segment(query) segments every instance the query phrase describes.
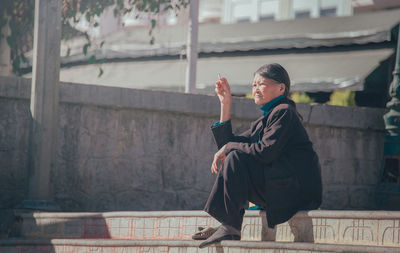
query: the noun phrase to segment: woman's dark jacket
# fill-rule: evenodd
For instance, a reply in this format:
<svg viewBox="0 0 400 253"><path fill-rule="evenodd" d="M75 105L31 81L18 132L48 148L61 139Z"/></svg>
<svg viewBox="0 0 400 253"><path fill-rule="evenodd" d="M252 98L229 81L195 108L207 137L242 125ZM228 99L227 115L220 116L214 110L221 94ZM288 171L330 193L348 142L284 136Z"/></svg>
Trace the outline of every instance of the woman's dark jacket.
<svg viewBox="0 0 400 253"><path fill-rule="evenodd" d="M226 154L235 150L245 153L254 158L256 166L263 166L265 181L265 208L267 216L268 226L273 227L277 224L285 222L293 216L297 211L302 210L315 209L320 206L322 198L322 190L320 166L317 155L297 113L294 102L285 98L283 98L276 103L268 114L261 117L252 123L250 129L237 136L233 135L230 121L216 127L212 128L215 140L219 149L226 144Z"/></svg>

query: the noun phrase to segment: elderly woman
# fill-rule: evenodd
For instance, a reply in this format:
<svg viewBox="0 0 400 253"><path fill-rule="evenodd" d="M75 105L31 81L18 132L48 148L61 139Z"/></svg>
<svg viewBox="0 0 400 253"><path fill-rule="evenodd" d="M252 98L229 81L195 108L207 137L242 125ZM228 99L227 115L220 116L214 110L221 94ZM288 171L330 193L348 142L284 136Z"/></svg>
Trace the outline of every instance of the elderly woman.
<svg viewBox="0 0 400 253"><path fill-rule="evenodd" d="M223 240L240 240L240 234L244 211L249 201L261 207L266 210L268 227L272 228L277 224L287 221L299 210L315 209L319 207L321 203L322 188L319 161L301 121L301 117L296 110L296 104L289 98L290 80L287 72L280 64L269 64L260 67L255 73L252 88L252 93L256 104L260 106L263 115L251 124L250 129L239 135L233 135L230 118L232 98L228 81L224 77L217 80L215 89L221 104L221 110L220 121L212 125L212 131L219 150L215 155L211 167L212 173L218 174L204 210L221 223L213 234L200 244L201 248Z"/></svg>

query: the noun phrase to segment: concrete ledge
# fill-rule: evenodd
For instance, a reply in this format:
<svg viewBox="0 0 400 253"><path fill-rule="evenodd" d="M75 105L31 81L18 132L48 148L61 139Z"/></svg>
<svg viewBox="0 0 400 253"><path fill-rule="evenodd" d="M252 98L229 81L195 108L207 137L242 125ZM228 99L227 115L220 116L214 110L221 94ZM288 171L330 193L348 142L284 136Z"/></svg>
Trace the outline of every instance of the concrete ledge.
<svg viewBox="0 0 400 253"><path fill-rule="evenodd" d="M310 109L310 115L307 121L307 123L315 125L327 125L335 127L363 128L368 129L379 129L383 130L384 128L383 114L386 112L386 109L377 108L357 107L345 107L325 105L312 105Z"/></svg>
<svg viewBox="0 0 400 253"><path fill-rule="evenodd" d="M83 218L87 217L112 218L135 217L141 217L145 218L150 217L156 217L160 218L167 217L210 217L206 212L197 210L191 211L132 211L110 212L34 212L19 210L14 212L19 216L23 218L66 218L64 219L73 218ZM253 217L259 217L264 212L255 210L246 210L246 216Z"/></svg>
<svg viewBox="0 0 400 253"><path fill-rule="evenodd" d="M31 79L22 78L18 77L6 76L0 76L0 97L12 98L23 99L30 99L30 93Z"/></svg>
<svg viewBox="0 0 400 253"><path fill-rule="evenodd" d="M355 246L347 245L318 244L308 243L288 243L266 242L225 241L208 248L202 249L198 249L199 241L186 240L182 241L143 240L117 240L71 239L67 240L59 239L48 240L44 239L21 239L12 238L8 239L0 239L0 249L4 252L8 253L15 252L21 253L28 252L72 252L76 253L87 252L147 252L160 253L164 252L179 253L184 247L184 252L229 252L241 250L260 252L271 253L277 250L288 252L302 252L306 253L311 252L361 252L365 253L398 252L398 248L394 247Z"/></svg>
<svg viewBox="0 0 400 253"><path fill-rule="evenodd" d="M39 218L74 218L95 217L110 218L133 217L196 217L194 216L203 217L210 217L206 212L197 210L189 211L131 211L109 212L35 212L19 210L16 210L15 213L23 218L32 218L30 217ZM381 219L400 219L400 211L391 211L349 210L313 210L309 211L300 211L293 217L300 218L312 217L315 218L357 218L364 219L368 218ZM246 210L245 217L258 217L264 213L264 211L254 210Z"/></svg>
<svg viewBox="0 0 400 253"><path fill-rule="evenodd" d="M203 211L171 211L169 212L118 212L96 213L15 213L22 220L20 236L34 238L89 238L151 240L176 240L189 239L199 226L219 226L218 222ZM274 229L267 229L266 224L266 217L265 212L255 211L247 211L244 218L242 229L242 240L247 241L307 242L337 244L381 246L400 246L400 212L392 211L316 211L303 211L298 213L289 221L279 225Z"/></svg>
<svg viewBox="0 0 400 253"><path fill-rule="evenodd" d="M109 106L139 109L168 111L181 113L205 115L210 116L218 116L220 108L216 96L159 91L132 89L102 86L67 83L61 83L60 92L60 101L66 103L88 104L99 106ZM298 104L298 110L302 115L306 123L314 125L325 125L337 127L344 127L364 129L384 130L384 125L382 117L386 110L377 108L343 107L315 104ZM0 97L23 99L29 99L30 95L30 79L0 76ZM254 120L260 116L260 112L252 100L243 98L233 98L232 117Z"/></svg>

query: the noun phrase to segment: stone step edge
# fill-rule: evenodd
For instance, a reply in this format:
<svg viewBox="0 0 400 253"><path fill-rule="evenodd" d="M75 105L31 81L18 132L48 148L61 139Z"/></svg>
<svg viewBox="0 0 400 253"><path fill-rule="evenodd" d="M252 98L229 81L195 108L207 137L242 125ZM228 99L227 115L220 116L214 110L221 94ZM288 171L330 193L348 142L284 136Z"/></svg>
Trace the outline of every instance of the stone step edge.
<svg viewBox="0 0 400 253"><path fill-rule="evenodd" d="M210 217L206 212L197 210L193 211L122 211L100 212L47 212L37 211L15 210L14 213L22 217L47 218L81 218L96 217L100 218L137 217L160 217L158 218L167 217ZM294 218L307 218L311 217L316 218L336 218L347 219L345 218L354 219L352 218L365 219L371 218L378 219L400 219L400 211L385 211L381 210L377 211L363 210L312 210L310 211L300 211L295 214ZM266 212L257 210L246 210L245 216L254 216L256 217L264 214Z"/></svg>
<svg viewBox="0 0 400 253"><path fill-rule="evenodd" d="M131 239L144 240L152 239L157 240L188 240L199 225L205 226L204 222L197 223L197 219L207 218L206 223L213 226L218 224L208 214L202 211L147 211L133 212L79 213L34 213L30 213L23 217L20 233L0 233L0 237L17 236L35 238L86 239L103 238L116 240L121 239L127 240ZM255 211L247 211L245 218L247 222L242 231L243 240L290 242L294 241L324 243L340 245L367 245L379 247L386 247L400 246L397 236L400 222L399 211L340 211L314 210L312 211L302 211L295 215L293 221L278 225L273 232L265 227L265 212ZM96 219L125 219L146 219L163 218L170 219L183 218L196 219L195 223L182 225L179 220L180 227L170 226L156 227L149 223L157 236L145 234L146 227L139 227L139 233L134 235L125 233L133 223L124 227L124 232L119 231L119 221L117 220L115 229L112 221L110 229L107 222L97 224ZM68 236L63 224L70 221L76 222L80 219L85 220L92 220L88 227L90 230L75 231L69 230L72 236ZM352 219L364 219L365 215L369 219L373 220L371 224L367 221L366 225L375 225L365 232L364 221L352 221ZM30 222L40 224L40 231L26 230L24 226L29 226ZM348 232L345 236L343 230L337 231L335 229L347 227L353 227L353 238ZM105 234L97 234L96 225L105 226ZM340 214L356 214L344 219ZM333 235L328 230L324 229L329 224L333 230ZM50 225L50 232L43 230L46 225ZM125 214L142 214L145 216L131 216ZM330 219L330 222L320 220L314 221L314 219ZM328 215L339 216L336 218L327 218ZM72 215L69 219L63 214ZM154 214L163 214L163 216L154 216ZM83 216L78 214L89 214L89 216ZM178 216L174 214L183 214L186 216ZM59 220L53 224L52 219ZM31 220L25 224L24 220ZM342 226L342 219L346 226ZM368 237L370 231L372 238ZM172 236L169 235L172 228ZM56 226L57 222L61 224Z"/></svg>
<svg viewBox="0 0 400 253"><path fill-rule="evenodd" d="M1 239L0 237L0 247L15 246L66 246L101 247L164 247L183 248L192 247L197 248L201 241L187 240L172 241L168 240L126 240L104 239L60 239L26 238L13 238ZM398 247L384 247L357 245L346 245L324 244L305 243L301 242L265 242L243 241L224 241L210 247L218 247L249 249L247 250L256 249L256 250L263 249L295 250L299 251L326 252L361 252L366 253L399 252L400 248Z"/></svg>

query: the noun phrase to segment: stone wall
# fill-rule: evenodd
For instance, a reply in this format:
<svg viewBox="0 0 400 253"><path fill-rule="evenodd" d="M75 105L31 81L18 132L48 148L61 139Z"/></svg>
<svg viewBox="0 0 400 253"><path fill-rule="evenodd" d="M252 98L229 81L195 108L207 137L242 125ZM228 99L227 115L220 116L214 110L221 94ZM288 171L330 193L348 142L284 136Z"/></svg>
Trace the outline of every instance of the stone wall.
<svg viewBox="0 0 400 253"><path fill-rule="evenodd" d="M211 124L219 119L219 100L212 96L107 87L66 83L62 83L60 89L60 111L57 154L57 168L51 175L54 200L66 211L141 210L175 210L202 209L215 178L210 172L210 165L216 149L210 129ZM304 118L304 123L320 159L324 184L323 209L374 209L374 190L380 176L381 160L383 151L384 129L382 117L384 110L380 109L298 104L298 109ZM27 171L27 152L30 116L29 112L30 80L12 77L0 77L0 209L13 207L23 200ZM245 130L261 113L251 99L233 98L233 124L235 132Z"/></svg>

